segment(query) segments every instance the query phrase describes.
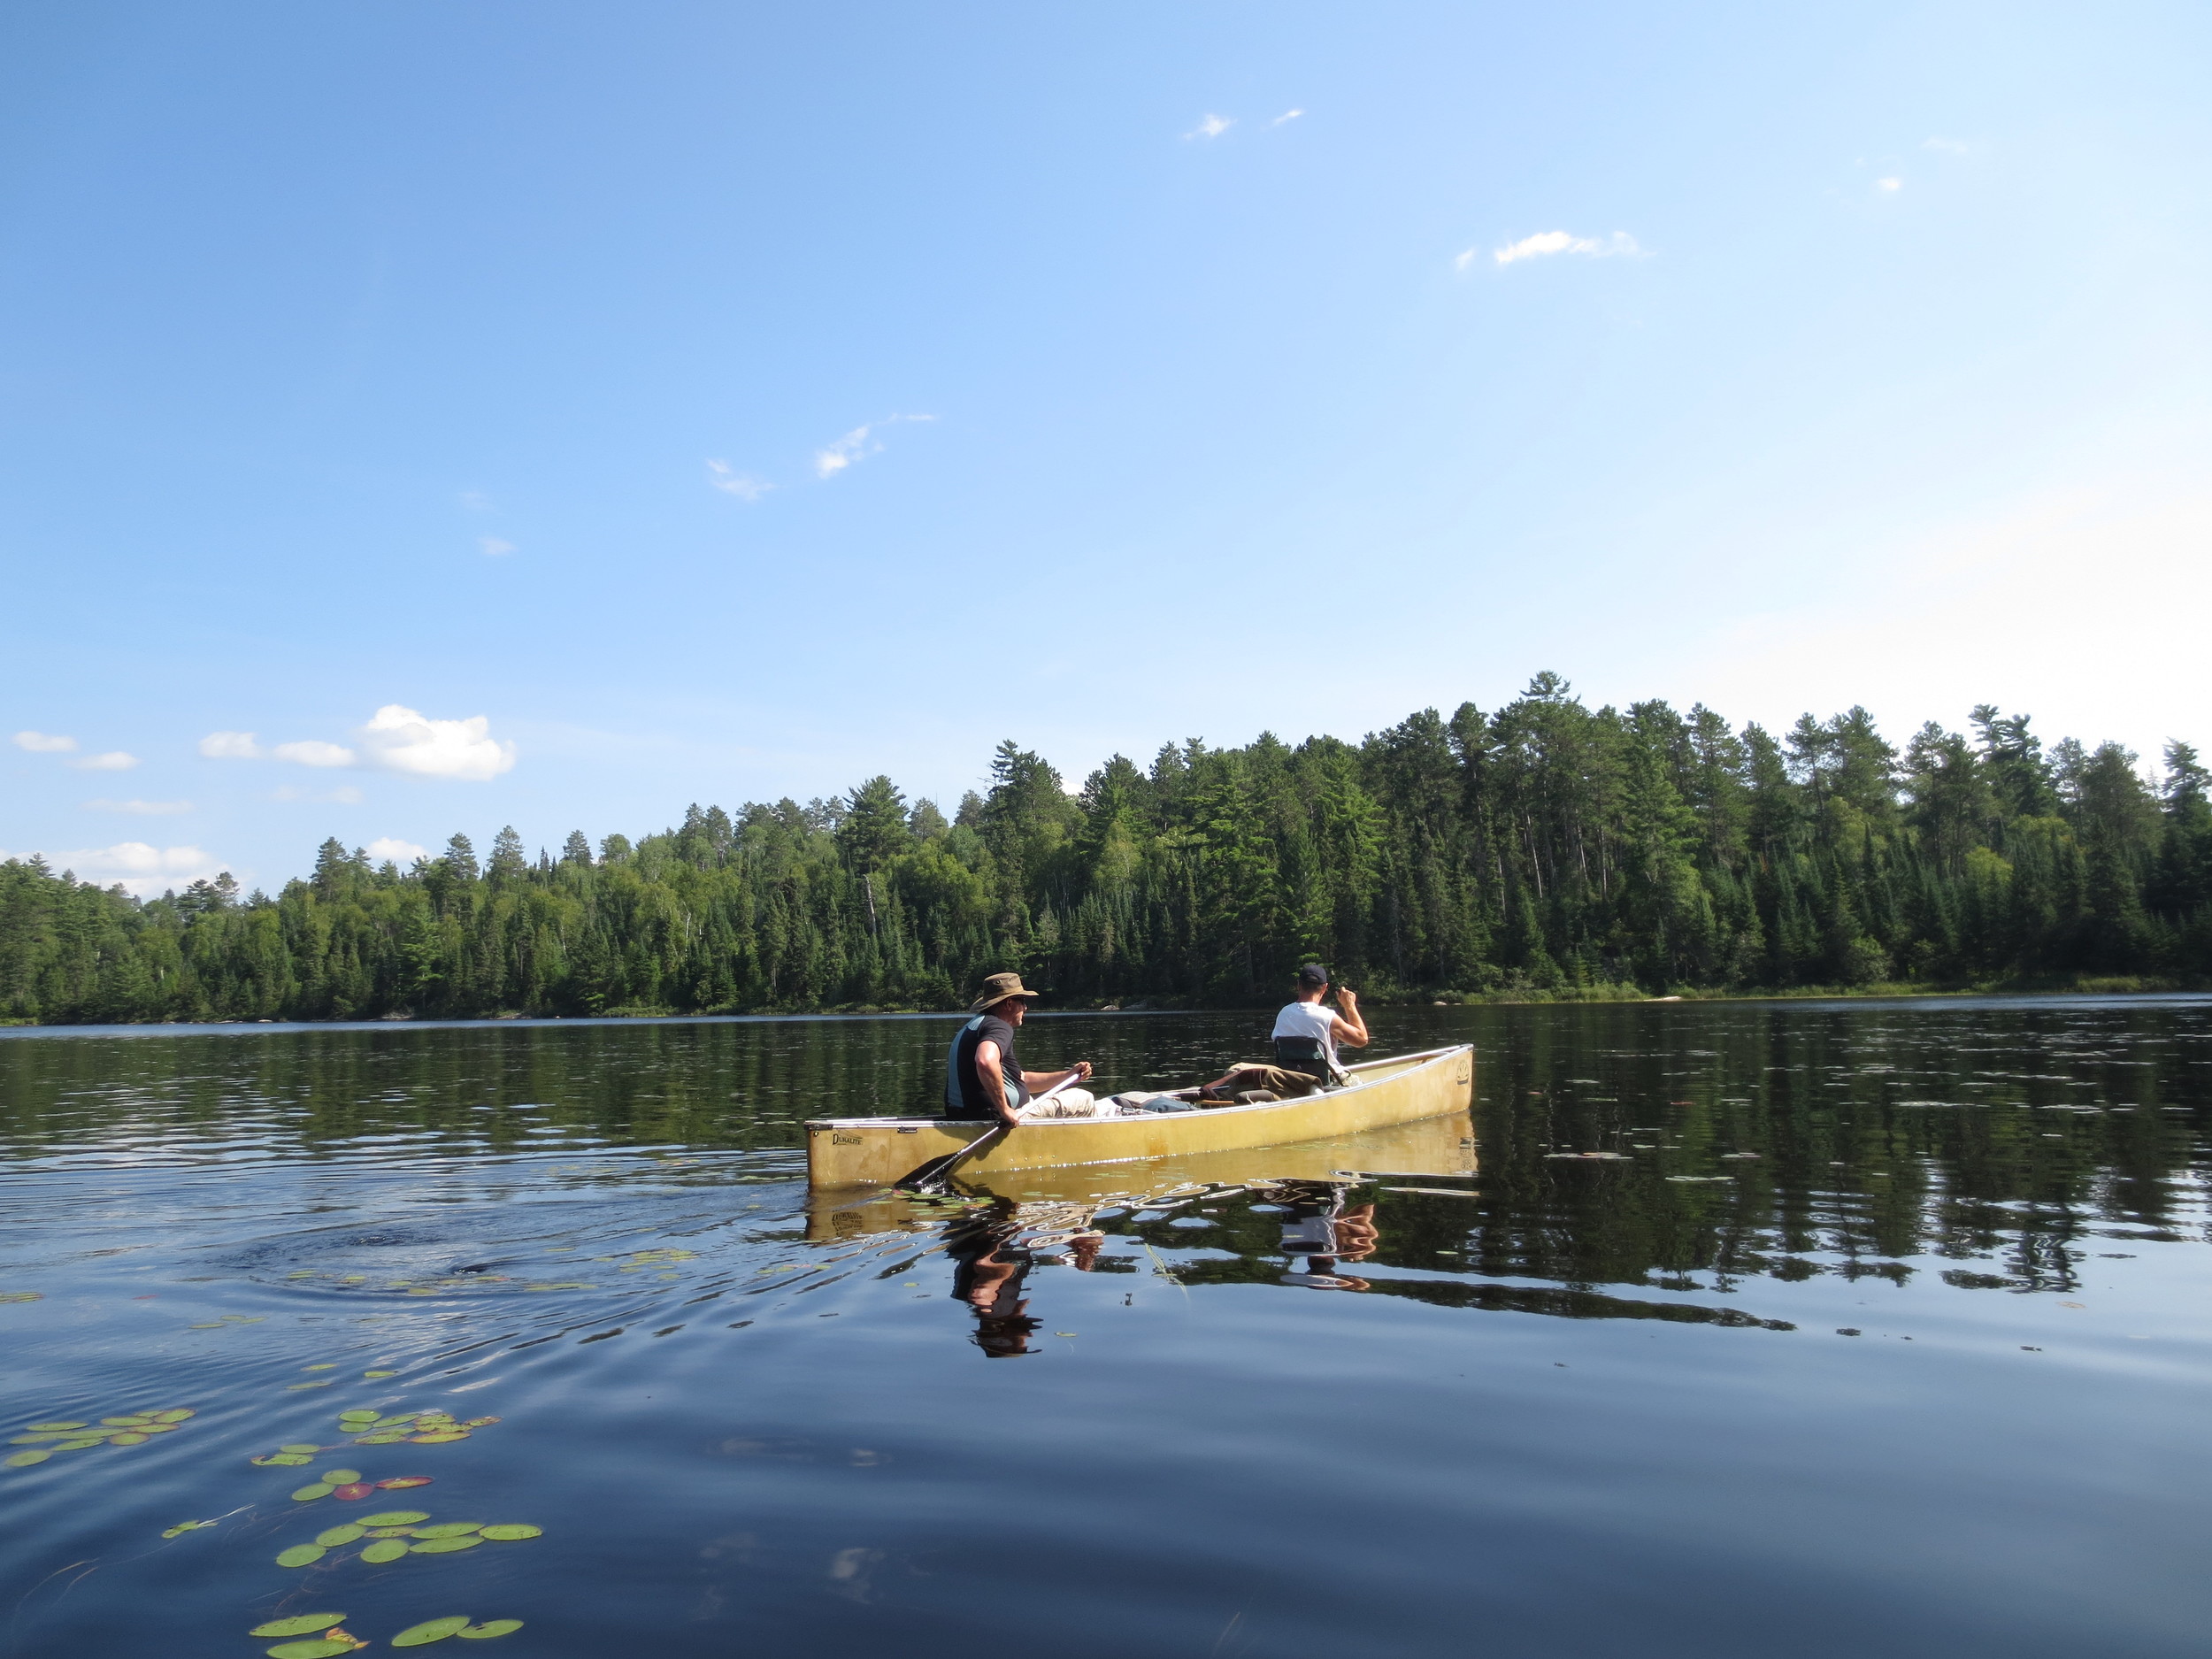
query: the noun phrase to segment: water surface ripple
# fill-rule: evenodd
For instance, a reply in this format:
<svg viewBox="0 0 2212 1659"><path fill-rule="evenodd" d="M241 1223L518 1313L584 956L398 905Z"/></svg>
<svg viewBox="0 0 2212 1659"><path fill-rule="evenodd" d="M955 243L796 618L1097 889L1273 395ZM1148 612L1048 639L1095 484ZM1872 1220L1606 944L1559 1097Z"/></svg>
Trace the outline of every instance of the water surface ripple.
<svg viewBox="0 0 2212 1659"><path fill-rule="evenodd" d="M2212 1117L2212 998L1375 1010L1382 1051L1471 1040L1479 1048L1476 1118L1382 1140L1175 1164L1053 1172L941 1205L805 1192L803 1119L927 1109L950 1024L936 1018L0 1033L0 1341L8 1357L0 1488L0 1655L258 1655L262 1621L326 1611L370 1642L447 1614L526 1621L494 1651L518 1659L657 1653L966 1654L979 1638L1066 1655L1752 1655L2196 1654L2212 1614L2201 1542L2212 1520L2204 1165ZM1089 1056L1115 1087L1178 1080L1249 1053L1265 1025L1244 1014L1040 1018L1023 1039L1033 1064ZM368 1563L349 1538L296 1568L275 1558L365 1512L541 1526L543 1536ZM484 1420L456 1440L436 1420L363 1438L365 1413ZM323 1470L431 1484L314 1495ZM195 1414L172 1427L100 1422L174 1407Z"/></svg>

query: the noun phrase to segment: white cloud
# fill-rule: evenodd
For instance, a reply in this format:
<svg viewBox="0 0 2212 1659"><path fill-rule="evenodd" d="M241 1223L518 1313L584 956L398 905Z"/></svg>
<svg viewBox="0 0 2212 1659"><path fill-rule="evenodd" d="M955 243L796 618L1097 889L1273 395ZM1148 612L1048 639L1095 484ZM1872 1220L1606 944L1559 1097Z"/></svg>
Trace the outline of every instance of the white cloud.
<svg viewBox="0 0 2212 1659"><path fill-rule="evenodd" d="M826 480L849 468L856 460L881 450L881 442L870 443L871 426L864 425L849 433L817 453L813 462L818 479Z"/></svg>
<svg viewBox="0 0 2212 1659"><path fill-rule="evenodd" d="M140 764L138 757L123 751L109 751L67 761L66 764L77 769L106 772L124 771L134 768Z"/></svg>
<svg viewBox="0 0 2212 1659"><path fill-rule="evenodd" d="M209 734L199 741L198 752L203 757L225 759L256 759L262 756L254 733L250 732L219 731Z"/></svg>
<svg viewBox="0 0 2212 1659"><path fill-rule="evenodd" d="M1617 231L1609 239L1578 237L1562 229L1532 234L1492 251L1495 265L1502 266L1532 258L1567 253L1596 257L1643 255L1644 251L1630 234ZM1464 273L1479 258L1479 250L1469 249L1455 258L1455 268Z"/></svg>
<svg viewBox="0 0 2212 1659"><path fill-rule="evenodd" d="M62 753L74 751L78 746L77 740L72 736L48 734L33 730L24 730L15 733L12 740L19 748L35 753Z"/></svg>
<svg viewBox="0 0 2212 1659"><path fill-rule="evenodd" d="M318 768L339 768L356 765L357 757L353 750L343 746L320 740L304 740L276 745L270 752L273 757L280 761Z"/></svg>
<svg viewBox="0 0 2212 1659"><path fill-rule="evenodd" d="M365 764L423 777L484 781L508 771L516 764L517 751L513 743L489 738L488 717L479 716L462 720L434 719L395 703L380 708L368 724L356 732Z"/></svg>
<svg viewBox="0 0 2212 1659"><path fill-rule="evenodd" d="M458 495L459 504L466 511L476 512L490 511L493 504L488 495L479 490L471 489L463 491Z"/></svg>
<svg viewBox="0 0 2212 1659"><path fill-rule="evenodd" d="M117 812L135 815L173 815L191 812L195 808L190 801L152 801L139 799L121 800L98 799L81 803L83 810Z"/></svg>
<svg viewBox="0 0 2212 1659"><path fill-rule="evenodd" d="M364 850L371 860L377 863L389 862L404 865L426 856L426 848L397 838L385 837L370 841Z"/></svg>
<svg viewBox="0 0 2212 1659"><path fill-rule="evenodd" d="M1877 188L1886 193L1893 193L1902 189L1903 181L1900 177L1891 176L1879 179L1876 181Z"/></svg>
<svg viewBox="0 0 2212 1659"><path fill-rule="evenodd" d="M203 850L192 846L157 848L144 842L128 841L104 848L74 849L42 855L51 868L73 872L79 879L104 886L119 886L139 897L157 896L162 890L216 873L221 865Z"/></svg>
<svg viewBox="0 0 2212 1659"><path fill-rule="evenodd" d="M498 557L516 551L516 545L495 536L479 537L480 549L486 557Z"/></svg>
<svg viewBox="0 0 2212 1659"><path fill-rule="evenodd" d="M1932 136L1923 142L1923 148L1932 151L1962 156L1970 153L1972 146L1964 142L1939 136Z"/></svg>
<svg viewBox="0 0 2212 1659"><path fill-rule="evenodd" d="M357 804L365 799L364 792L355 786L341 786L326 791L319 791L296 786L280 786L269 795L269 800L280 803L296 803Z"/></svg>
<svg viewBox="0 0 2212 1659"><path fill-rule="evenodd" d="M1302 117L1305 112L1302 108L1293 108L1279 115L1269 123L1271 127L1279 127Z"/></svg>
<svg viewBox="0 0 2212 1659"><path fill-rule="evenodd" d="M1202 138L1210 140L1219 137L1235 124L1234 118L1225 118L1210 112L1204 115L1195 128L1183 135L1184 139Z"/></svg>
<svg viewBox="0 0 2212 1659"><path fill-rule="evenodd" d="M706 462L710 487L749 502L756 502L776 487L772 483L751 474L735 470L726 461L710 458Z"/></svg>

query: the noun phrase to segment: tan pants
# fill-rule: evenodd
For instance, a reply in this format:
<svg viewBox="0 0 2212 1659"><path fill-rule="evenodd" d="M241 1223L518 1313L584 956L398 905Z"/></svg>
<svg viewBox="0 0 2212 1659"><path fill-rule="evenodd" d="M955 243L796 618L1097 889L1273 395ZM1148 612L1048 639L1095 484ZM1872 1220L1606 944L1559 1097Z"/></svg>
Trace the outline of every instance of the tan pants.
<svg viewBox="0 0 2212 1659"><path fill-rule="evenodd" d="M1320 1092L1323 1087L1319 1080L1306 1073L1263 1064L1253 1064L1236 1067L1221 1087L1222 1092L1232 1095L1249 1090L1265 1090L1285 1099L1297 1098Z"/></svg>
<svg viewBox="0 0 2212 1659"><path fill-rule="evenodd" d="M1088 1118L1097 1115L1095 1098L1092 1093L1072 1087L1062 1089L1049 1098L1032 1102L1021 1109L1020 1117L1038 1120Z"/></svg>

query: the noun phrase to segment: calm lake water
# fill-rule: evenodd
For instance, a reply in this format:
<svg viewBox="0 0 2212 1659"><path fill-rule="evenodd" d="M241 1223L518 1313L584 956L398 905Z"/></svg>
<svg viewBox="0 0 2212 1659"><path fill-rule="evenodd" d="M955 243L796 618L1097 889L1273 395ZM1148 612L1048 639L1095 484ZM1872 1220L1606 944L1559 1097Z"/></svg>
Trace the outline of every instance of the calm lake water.
<svg viewBox="0 0 2212 1659"><path fill-rule="evenodd" d="M127 1440L72 1448L65 1429L4 1449L51 1455L0 1471L0 1654L251 1658L263 1622L325 1612L373 1643L448 1615L526 1622L485 1651L519 1659L733 1654L966 1655L980 1644L1065 1655L2195 1655L2212 1625L2212 1318L2203 1175L2212 1124L2212 999L1375 1010L1378 1054L1466 1040L1479 1044L1477 1115L1391 1143L1239 1155L1249 1167L1065 1171L960 1206L808 1202L801 1120L926 1107L951 1023L904 1018L9 1033L0 1039L0 1316L7 1439L77 1422ZM1249 1051L1265 1023L1243 1015L1041 1018L1023 1035L1031 1064L1089 1056L1111 1087L1187 1079ZM362 1516L541 1527L542 1536L363 1560ZM100 1421L188 1408L175 1425ZM307 1565L276 1558L337 1529Z"/></svg>

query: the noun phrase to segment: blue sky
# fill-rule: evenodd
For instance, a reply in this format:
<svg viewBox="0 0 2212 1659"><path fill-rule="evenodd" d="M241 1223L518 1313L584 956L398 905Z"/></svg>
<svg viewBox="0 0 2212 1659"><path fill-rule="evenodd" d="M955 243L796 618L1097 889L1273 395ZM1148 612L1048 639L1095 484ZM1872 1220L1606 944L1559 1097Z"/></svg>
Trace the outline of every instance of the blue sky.
<svg viewBox="0 0 2212 1659"><path fill-rule="evenodd" d="M2032 712L2045 736L2212 742L2207 606L2211 12L2200 6L1094 6L85 4L0 18L0 841L150 892L221 866L273 888L325 838L400 848L516 824L531 847L669 825L688 803L834 794L880 771L950 806L1010 735L1079 777L1113 750L1374 730L1423 705L1494 707L1550 668L1595 703L1659 696L1774 725L1864 702L1896 739L1985 701Z"/></svg>

